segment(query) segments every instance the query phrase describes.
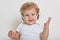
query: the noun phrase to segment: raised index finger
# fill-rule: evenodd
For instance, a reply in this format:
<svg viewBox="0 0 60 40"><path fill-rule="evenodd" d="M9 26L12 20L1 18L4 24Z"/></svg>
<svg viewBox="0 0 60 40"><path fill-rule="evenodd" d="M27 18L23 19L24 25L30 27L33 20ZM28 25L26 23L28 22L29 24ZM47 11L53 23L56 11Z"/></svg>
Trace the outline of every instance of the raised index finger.
<svg viewBox="0 0 60 40"><path fill-rule="evenodd" d="M49 24L51 20L51 17L49 17L47 23Z"/></svg>

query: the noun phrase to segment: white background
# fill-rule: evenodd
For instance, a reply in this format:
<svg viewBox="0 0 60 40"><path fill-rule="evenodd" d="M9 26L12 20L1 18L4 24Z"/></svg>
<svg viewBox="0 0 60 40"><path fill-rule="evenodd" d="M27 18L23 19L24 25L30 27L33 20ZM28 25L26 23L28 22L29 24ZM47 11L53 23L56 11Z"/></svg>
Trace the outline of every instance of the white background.
<svg viewBox="0 0 60 40"><path fill-rule="evenodd" d="M59 32L60 28L60 17L59 19L60 15L60 0L0 0L0 40L11 40L8 36L8 32L11 28L14 32L19 24L20 22L21 24L22 19L21 18L20 11L19 11L21 6L24 2L31 1L35 2L37 5L38 3L38 5L40 9L40 17L38 21L37 22L37 23L42 24L47 21L48 17L50 16L52 18L49 28L49 36L48 40L60 40L60 30Z"/></svg>

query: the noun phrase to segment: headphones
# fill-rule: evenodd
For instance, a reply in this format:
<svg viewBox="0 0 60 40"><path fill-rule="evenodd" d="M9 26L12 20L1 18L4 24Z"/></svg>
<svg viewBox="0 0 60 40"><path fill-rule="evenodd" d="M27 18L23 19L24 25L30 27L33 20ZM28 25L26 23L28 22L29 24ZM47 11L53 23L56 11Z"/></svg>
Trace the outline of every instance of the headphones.
<svg viewBox="0 0 60 40"><path fill-rule="evenodd" d="M39 19L39 14L37 14L36 18Z"/></svg>
<svg viewBox="0 0 60 40"><path fill-rule="evenodd" d="M36 18L39 19L39 14L37 14ZM24 20L24 16L22 16L23 21Z"/></svg>

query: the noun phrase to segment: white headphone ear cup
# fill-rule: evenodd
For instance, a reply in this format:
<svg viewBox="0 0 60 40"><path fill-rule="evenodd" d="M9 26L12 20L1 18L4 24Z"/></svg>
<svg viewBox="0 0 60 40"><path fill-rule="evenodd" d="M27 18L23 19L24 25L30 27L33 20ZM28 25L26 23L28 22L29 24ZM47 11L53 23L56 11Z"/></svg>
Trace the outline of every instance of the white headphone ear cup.
<svg viewBox="0 0 60 40"><path fill-rule="evenodd" d="M39 19L39 14L37 14L37 19Z"/></svg>
<svg viewBox="0 0 60 40"><path fill-rule="evenodd" d="M24 17L22 16L23 21L24 19Z"/></svg>

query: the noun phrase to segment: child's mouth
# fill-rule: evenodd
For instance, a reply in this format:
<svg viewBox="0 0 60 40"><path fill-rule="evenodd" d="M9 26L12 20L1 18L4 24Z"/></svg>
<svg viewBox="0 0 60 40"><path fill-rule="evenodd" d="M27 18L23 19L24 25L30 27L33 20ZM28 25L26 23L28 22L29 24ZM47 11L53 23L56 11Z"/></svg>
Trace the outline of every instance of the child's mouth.
<svg viewBox="0 0 60 40"><path fill-rule="evenodd" d="M30 20L27 21L31 22L35 20L34 19Z"/></svg>

